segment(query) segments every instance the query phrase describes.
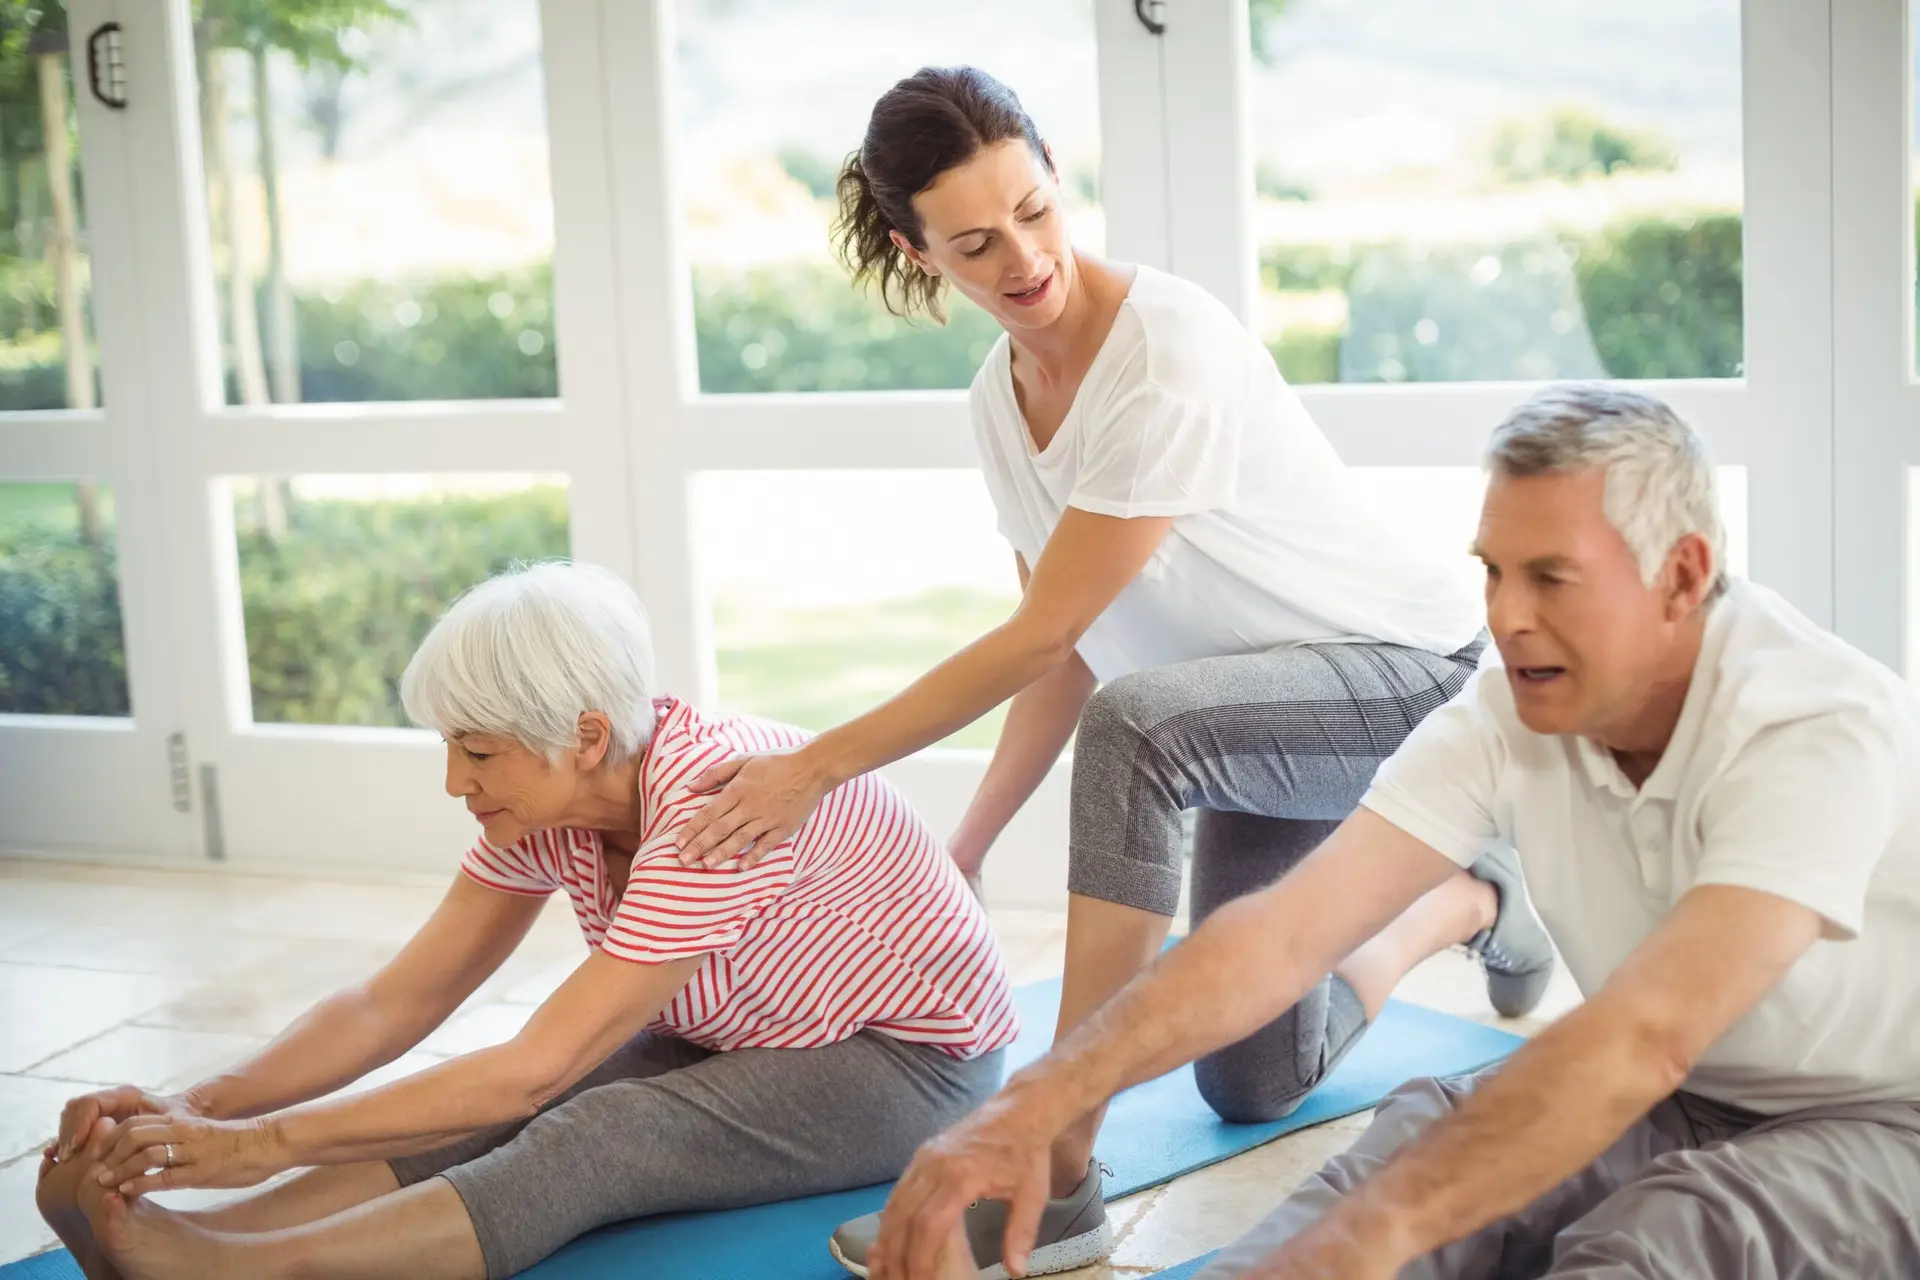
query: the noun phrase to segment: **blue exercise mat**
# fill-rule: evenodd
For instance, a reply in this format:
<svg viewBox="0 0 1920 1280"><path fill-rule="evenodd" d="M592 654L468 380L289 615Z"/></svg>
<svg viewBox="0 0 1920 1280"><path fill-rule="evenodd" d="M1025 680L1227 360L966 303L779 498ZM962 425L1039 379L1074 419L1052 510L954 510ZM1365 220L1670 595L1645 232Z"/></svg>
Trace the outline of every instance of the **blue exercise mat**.
<svg viewBox="0 0 1920 1280"><path fill-rule="evenodd" d="M1153 1275L1147 1280L1191 1280L1215 1255L1210 1253Z"/></svg>
<svg viewBox="0 0 1920 1280"><path fill-rule="evenodd" d="M1504 1058L1521 1040L1495 1028L1394 1001L1332 1075L1298 1110L1280 1122L1235 1126L1220 1121L1198 1095L1190 1069L1182 1069L1123 1094L1113 1103L1099 1138L1098 1157L1113 1171L1104 1189L1114 1200L1212 1164L1291 1132L1369 1108L1394 1087L1413 1077L1462 1075ZM730 1211L666 1215L610 1226L581 1238L523 1275L534 1280L627 1280L640 1275L672 1276L677 1280L844 1280L845 1274L830 1257L825 1242L840 1222L879 1209L889 1189L883 1185ZM1061 990L1058 980L1022 988L1016 993L1024 1029L1009 1055L1010 1072L1042 1055L1050 1043ZM63 1251L0 1267L0 1280L80 1280L81 1274Z"/></svg>

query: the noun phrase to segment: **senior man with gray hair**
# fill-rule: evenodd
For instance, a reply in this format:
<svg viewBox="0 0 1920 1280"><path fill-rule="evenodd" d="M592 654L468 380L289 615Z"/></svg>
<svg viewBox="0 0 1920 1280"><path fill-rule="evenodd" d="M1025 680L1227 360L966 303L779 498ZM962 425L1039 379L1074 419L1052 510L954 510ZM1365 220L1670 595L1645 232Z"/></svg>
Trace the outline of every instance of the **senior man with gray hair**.
<svg viewBox="0 0 1920 1280"><path fill-rule="evenodd" d="M439 910L381 971L322 1002L256 1055L173 1098L127 1086L73 1099L40 1172L38 1205L93 1280L299 1276L468 1280L517 1274L581 1233L619 1218L742 1205L861 1186L895 1177L917 1144L991 1094L1017 1026L1005 969L986 917L952 861L896 792L872 774L834 792L807 823L753 866L684 867L674 835L697 802L690 780L733 753L797 746L800 731L748 718L706 715L656 691L648 623L634 592L611 571L553 562L492 578L457 601L426 638L401 681L408 713L446 738L446 786L481 828ZM323 1098L415 1046L496 972L555 892L565 894L587 942L585 957L512 1038L351 1097ZM299 1165L314 1168L251 1197L199 1213L169 1212L140 1195L160 1188L249 1186Z"/></svg>
<svg viewBox="0 0 1920 1280"><path fill-rule="evenodd" d="M1626 390L1584 385L1549 388L1519 408L1494 433L1476 553L1485 564L1490 627L1504 659L1426 720L1381 768L1361 809L1277 886L1228 906L970 1118L924 1148L890 1199L870 1261L877 1280L975 1275L952 1227L974 1197L1011 1201L1005 1250L1016 1275L1045 1197L1046 1142L1091 1107L1263 1025L1409 903L1501 837L1516 844L1537 909L1588 1000L1496 1068L1468 1078L1416 1081L1387 1098L1364 1136L1201 1272L1201 1280L1305 1278L1920 1276L1920 695L1761 587L1725 578L1710 464L1696 435L1661 402Z"/></svg>

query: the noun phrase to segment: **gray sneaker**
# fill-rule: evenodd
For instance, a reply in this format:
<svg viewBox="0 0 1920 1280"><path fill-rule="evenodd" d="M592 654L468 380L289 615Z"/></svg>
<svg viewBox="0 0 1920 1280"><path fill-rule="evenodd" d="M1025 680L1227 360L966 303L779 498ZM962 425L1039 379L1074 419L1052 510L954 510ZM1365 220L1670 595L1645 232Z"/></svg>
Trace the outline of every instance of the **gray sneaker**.
<svg viewBox="0 0 1920 1280"><path fill-rule="evenodd" d="M1495 923L1465 944L1483 960L1490 1002L1503 1017L1516 1018L1531 1012L1543 997L1554 971L1555 957L1551 941L1527 899L1517 854L1511 846L1503 844L1490 848L1468 869L1471 875L1493 886L1500 902Z"/></svg>
<svg viewBox="0 0 1920 1280"><path fill-rule="evenodd" d="M1102 1168L1096 1161L1078 1187L1067 1196L1050 1200L1043 1213L1033 1250L1028 1258L1028 1274L1036 1276L1071 1270L1104 1259L1113 1249L1102 1193ZM966 1211L964 1224L978 1272L976 1280L1008 1280L1009 1275L1000 1257L1006 1221L1006 1205L998 1201L977 1201ZM855 1276L868 1276L866 1261L879 1232L880 1215L876 1213L842 1224L828 1244L834 1258Z"/></svg>

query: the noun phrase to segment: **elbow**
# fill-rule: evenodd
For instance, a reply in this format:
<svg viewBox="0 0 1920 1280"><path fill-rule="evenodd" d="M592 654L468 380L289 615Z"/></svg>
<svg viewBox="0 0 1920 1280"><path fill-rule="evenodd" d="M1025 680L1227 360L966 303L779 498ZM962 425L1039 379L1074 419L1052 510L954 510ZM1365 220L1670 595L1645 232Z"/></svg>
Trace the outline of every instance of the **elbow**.
<svg viewBox="0 0 1920 1280"><path fill-rule="evenodd" d="M1704 1048L1685 1026L1663 1019L1637 1018L1624 1042L1632 1046L1633 1058L1639 1074L1648 1081L1650 1089L1663 1099L1684 1086Z"/></svg>
<svg viewBox="0 0 1920 1280"><path fill-rule="evenodd" d="M1086 627L1076 623L1017 615L1007 626L1016 644L1021 662L1035 678L1053 671L1071 659Z"/></svg>
<svg viewBox="0 0 1920 1280"><path fill-rule="evenodd" d="M523 1051L509 1057L500 1096L510 1102L513 1113L508 1120L529 1120L561 1097L583 1073L575 1069L572 1062L541 1051L526 1052L526 1046L518 1046Z"/></svg>

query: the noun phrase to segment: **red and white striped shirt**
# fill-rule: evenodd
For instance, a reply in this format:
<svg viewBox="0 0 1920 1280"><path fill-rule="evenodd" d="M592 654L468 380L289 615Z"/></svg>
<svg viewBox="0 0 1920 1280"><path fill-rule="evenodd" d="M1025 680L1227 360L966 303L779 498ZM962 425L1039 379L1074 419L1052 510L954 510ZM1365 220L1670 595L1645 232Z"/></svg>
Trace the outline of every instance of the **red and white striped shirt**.
<svg viewBox="0 0 1920 1280"><path fill-rule="evenodd" d="M706 961L652 1027L714 1050L821 1047L869 1029L906 1041L928 1043L964 1060L1011 1044L1019 1027L1005 965L988 920L950 858L901 796L878 776L865 775L831 792L794 837L747 871L736 860L712 870L681 867L671 837L704 800L688 787L705 769L738 753L794 747L808 738L798 729L746 717L704 717L676 698L659 699L656 732L642 762L643 833L623 897L613 901L597 831L567 828L538 831L502 850L481 839L462 862L465 875L498 891L537 895L565 889L589 945L630 962L663 963L705 954Z"/></svg>

